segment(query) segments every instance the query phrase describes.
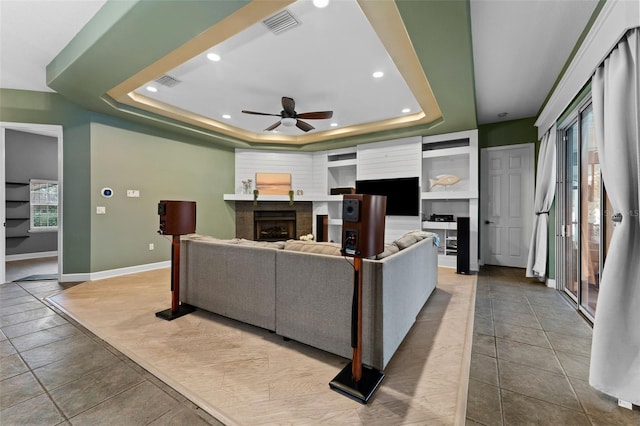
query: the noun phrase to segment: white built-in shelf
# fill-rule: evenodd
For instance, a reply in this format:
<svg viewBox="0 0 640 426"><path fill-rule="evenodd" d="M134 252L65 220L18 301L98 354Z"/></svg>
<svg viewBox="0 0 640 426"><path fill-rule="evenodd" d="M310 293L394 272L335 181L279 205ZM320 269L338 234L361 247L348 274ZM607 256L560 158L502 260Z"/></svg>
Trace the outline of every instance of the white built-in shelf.
<svg viewBox="0 0 640 426"><path fill-rule="evenodd" d="M327 163L327 167L330 168L345 167L356 166L357 162L357 159L353 158L355 159L347 159L343 160L331 161Z"/></svg>
<svg viewBox="0 0 640 426"><path fill-rule="evenodd" d="M425 229L438 229L453 230L457 230L457 222L451 222L429 221L423 221L422 224L422 228Z"/></svg>
<svg viewBox="0 0 640 426"><path fill-rule="evenodd" d="M342 201L342 195L294 195L294 202L309 202L332 201ZM226 201L254 201L254 198L252 194L223 194L223 199ZM289 202L289 195L259 195L257 200L258 202L269 201L278 201L276 202L284 201Z"/></svg>
<svg viewBox="0 0 640 426"><path fill-rule="evenodd" d="M451 192L443 191L436 191L432 192L421 192L421 200L434 200L441 199L439 200L458 199L462 199L477 198L478 196L477 194L473 194L468 191L449 191Z"/></svg>
<svg viewBox="0 0 640 426"><path fill-rule="evenodd" d="M469 155L470 151L470 146L464 146L462 147L457 147L440 149L426 150L422 152L423 158L430 158L450 156L463 155Z"/></svg>

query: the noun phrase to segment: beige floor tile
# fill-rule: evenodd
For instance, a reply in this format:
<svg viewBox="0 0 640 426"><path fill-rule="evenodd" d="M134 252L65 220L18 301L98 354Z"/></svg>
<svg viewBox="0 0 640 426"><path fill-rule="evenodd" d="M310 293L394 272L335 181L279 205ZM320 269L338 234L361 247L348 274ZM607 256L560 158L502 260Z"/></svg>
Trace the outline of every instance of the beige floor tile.
<svg viewBox="0 0 640 426"><path fill-rule="evenodd" d="M423 424L433 418L433 424L451 424L457 405L467 402L458 400L459 379L465 377L464 352L470 350L471 337L467 325L472 314L476 276L458 276L454 271L440 269L438 288L420 313L418 320L385 371L386 378L368 405L364 406L330 389L328 384L348 360L280 337L264 330L201 311L170 322L157 319L154 313L169 307L169 269L81 284L49 299L90 330L215 416L230 423L249 424L387 424ZM174 418L172 413L164 413L167 419Z"/></svg>

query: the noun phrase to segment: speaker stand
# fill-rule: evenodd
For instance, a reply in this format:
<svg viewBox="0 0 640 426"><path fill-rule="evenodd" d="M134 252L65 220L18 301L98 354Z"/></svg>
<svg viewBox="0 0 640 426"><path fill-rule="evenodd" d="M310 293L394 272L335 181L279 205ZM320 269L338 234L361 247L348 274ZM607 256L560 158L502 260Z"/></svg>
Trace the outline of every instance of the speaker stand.
<svg viewBox="0 0 640 426"><path fill-rule="evenodd" d="M362 278L362 258L356 255L354 258L354 288L352 304L351 345L353 349L352 361L329 383L330 388L365 405L380 385L384 377L383 373L376 369L362 366L362 289L363 285Z"/></svg>
<svg viewBox="0 0 640 426"><path fill-rule="evenodd" d="M171 300L172 298L171 308L163 311L156 312L156 317L170 321L195 311L195 307L187 304L180 304L179 297L180 294L179 289L180 261L180 235L173 235L171 255L172 260L171 283Z"/></svg>

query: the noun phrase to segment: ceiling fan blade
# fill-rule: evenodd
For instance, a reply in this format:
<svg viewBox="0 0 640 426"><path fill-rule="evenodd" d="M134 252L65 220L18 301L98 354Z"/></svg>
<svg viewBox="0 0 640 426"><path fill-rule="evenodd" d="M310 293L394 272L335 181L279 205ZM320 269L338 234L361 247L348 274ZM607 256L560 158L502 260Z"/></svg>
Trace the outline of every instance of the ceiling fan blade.
<svg viewBox="0 0 640 426"><path fill-rule="evenodd" d="M298 113L297 118L304 119L325 119L332 118L333 114L333 111L319 111L315 112L310 112L299 114Z"/></svg>
<svg viewBox="0 0 640 426"><path fill-rule="evenodd" d="M297 119L296 126L297 127L305 132L307 132L314 129L314 127L307 123L303 121Z"/></svg>
<svg viewBox="0 0 640 426"><path fill-rule="evenodd" d="M274 116L280 117L280 114L275 114L258 112L245 110L242 110L242 113L252 114L257 115Z"/></svg>
<svg viewBox="0 0 640 426"><path fill-rule="evenodd" d="M279 126L280 126L281 122L282 121L277 121L277 122L265 129L263 130L265 131L269 131L273 130Z"/></svg>
<svg viewBox="0 0 640 426"><path fill-rule="evenodd" d="M286 97L282 97L282 105L284 112L285 112L287 117L295 117L295 102L292 98Z"/></svg>

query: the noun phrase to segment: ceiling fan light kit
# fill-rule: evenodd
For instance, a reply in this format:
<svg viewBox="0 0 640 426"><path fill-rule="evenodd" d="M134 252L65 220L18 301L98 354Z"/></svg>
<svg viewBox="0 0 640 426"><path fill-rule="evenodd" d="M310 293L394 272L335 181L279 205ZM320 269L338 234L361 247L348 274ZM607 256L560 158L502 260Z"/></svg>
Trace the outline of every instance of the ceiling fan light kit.
<svg viewBox="0 0 640 426"><path fill-rule="evenodd" d="M295 125L297 120L293 118L287 117L286 117L281 120L281 124L285 126L286 127L291 127Z"/></svg>
<svg viewBox="0 0 640 426"><path fill-rule="evenodd" d="M282 125L286 127L293 127L294 125L306 133L316 128L300 119L328 119L333 117L333 111L323 111L309 112L298 114L295 110L295 102L293 98L287 97L282 97L282 106L283 110L279 114L267 113L246 110L242 110L243 113L256 115L277 116L281 117L281 120L263 130L266 131L271 131Z"/></svg>

